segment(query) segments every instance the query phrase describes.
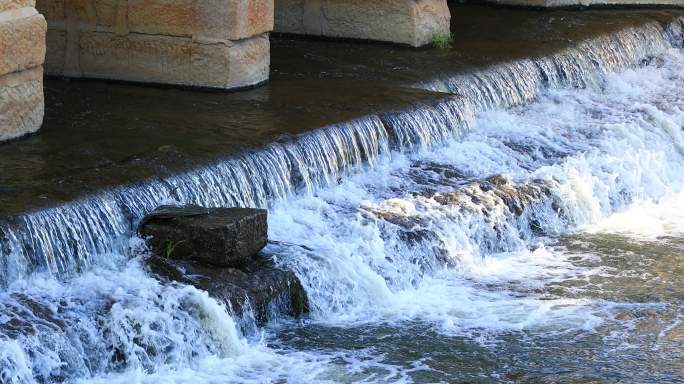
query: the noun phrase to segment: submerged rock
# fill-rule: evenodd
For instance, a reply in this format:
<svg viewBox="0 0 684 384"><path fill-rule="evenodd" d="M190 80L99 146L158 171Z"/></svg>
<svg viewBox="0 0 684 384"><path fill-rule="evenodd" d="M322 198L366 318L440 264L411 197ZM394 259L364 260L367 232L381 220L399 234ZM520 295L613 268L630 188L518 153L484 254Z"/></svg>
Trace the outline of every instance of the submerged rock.
<svg viewBox="0 0 684 384"><path fill-rule="evenodd" d="M479 247L487 252L498 252L505 251L512 238L519 236L521 232L541 235L546 234L541 218L550 215L563 217L562 209L553 193L556 182L551 179L536 179L517 184L501 175L495 175L484 179L471 180L456 189L450 190L446 188L433 193L412 194L400 199L394 198L359 207L360 215L384 225L394 226L386 233L397 234L401 244L406 247L409 253L419 255L413 263L430 267L434 262L438 265L447 265L453 262L449 257L449 246L441 234L444 229L438 225L444 222L457 223ZM423 255L432 255L432 260ZM427 248L432 252L424 252Z"/></svg>
<svg viewBox="0 0 684 384"><path fill-rule="evenodd" d="M443 205L455 205L467 210L473 211L483 214L485 218L490 218L494 212L500 211L500 208L506 208L502 215L509 216L521 216L527 208L551 196L552 181L546 180L535 180L522 184L515 184L501 175L495 175L482 180L474 182L456 191L438 193L433 196L434 200Z"/></svg>
<svg viewBox="0 0 684 384"><path fill-rule="evenodd" d="M47 329L63 332L66 324L63 320L59 318L58 309L58 305L49 306L36 300L25 294L21 293L16 293L4 297L0 304L0 333L0 338L13 338L26 337L40 332Z"/></svg>
<svg viewBox="0 0 684 384"><path fill-rule="evenodd" d="M265 210L246 208L205 208L193 205L179 207L169 206L161 206L141 220L138 230L142 237L146 238L151 249L155 255L170 259L194 261L221 267L235 267L244 264L251 257L260 251L267 243L267 215Z"/></svg>
<svg viewBox="0 0 684 384"><path fill-rule="evenodd" d="M224 302L237 314L242 314L251 308L258 324L263 324L275 313L286 313L295 317L303 315L309 311L306 293L298 278L292 271L288 271L275 267L271 261L262 255L258 255L245 263L239 268L220 268L204 265L191 261L183 261L166 259L158 256L152 256L148 261L151 271L160 278L167 281L174 281L191 285L206 291L213 297Z"/></svg>

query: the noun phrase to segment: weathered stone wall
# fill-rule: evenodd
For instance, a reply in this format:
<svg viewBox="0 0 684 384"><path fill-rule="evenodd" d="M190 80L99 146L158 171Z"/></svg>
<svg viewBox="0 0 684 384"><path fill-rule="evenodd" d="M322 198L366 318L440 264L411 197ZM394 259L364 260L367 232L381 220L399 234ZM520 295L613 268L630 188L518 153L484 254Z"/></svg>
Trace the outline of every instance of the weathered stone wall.
<svg viewBox="0 0 684 384"><path fill-rule="evenodd" d="M600 6L623 5L631 5L635 6L644 5L667 5L684 7L684 0L487 0L488 2L506 5L538 7L554 7L577 6Z"/></svg>
<svg viewBox="0 0 684 384"><path fill-rule="evenodd" d="M37 8L45 14L49 24L46 69L49 74L195 86L227 89L255 85L268 79L270 54L268 34L273 28L273 0L38 0Z"/></svg>
<svg viewBox="0 0 684 384"><path fill-rule="evenodd" d="M46 23L44 18L36 11L33 0L0 0L0 141L12 139L38 130L43 122L44 106L42 75L42 66L45 56L45 45Z"/></svg>
<svg viewBox="0 0 684 384"><path fill-rule="evenodd" d="M450 34L450 13L446 0L275 0L275 31L287 33L334 37L364 39L397 43L418 46L429 44L435 34Z"/></svg>

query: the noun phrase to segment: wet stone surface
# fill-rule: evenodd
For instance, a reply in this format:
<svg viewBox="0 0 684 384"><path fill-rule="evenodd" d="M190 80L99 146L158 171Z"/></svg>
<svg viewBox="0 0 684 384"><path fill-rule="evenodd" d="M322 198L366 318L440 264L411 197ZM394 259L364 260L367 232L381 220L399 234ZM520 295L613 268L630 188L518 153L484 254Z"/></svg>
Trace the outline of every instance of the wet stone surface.
<svg viewBox="0 0 684 384"><path fill-rule="evenodd" d="M258 323L262 324L272 317L284 313L294 316L300 316L308 311L307 296L294 272L276 268L267 256L259 253L267 243L267 215L265 210L242 208L206 208L194 205L178 206L162 206L143 218L139 226L139 232L153 251L147 263L152 273L162 280L192 285L207 292L213 297L224 302L233 312L241 315L251 311Z"/></svg>
<svg viewBox="0 0 684 384"><path fill-rule="evenodd" d="M222 268L204 265L194 262L171 260L154 256L147 261L151 272L162 280L178 282L191 285L208 292L210 296L225 303L235 314L242 315L247 311L251 309L257 324L264 324L273 317L284 313L295 317L303 315L309 311L306 293L300 282L294 273L275 267L271 261L265 255L258 255L246 261L240 268Z"/></svg>
<svg viewBox="0 0 684 384"><path fill-rule="evenodd" d="M162 206L143 218L139 226L139 232L157 256L175 260L194 261L219 267L237 267L244 264L267 244L267 214L265 210L245 208L207 208L191 205L180 207Z"/></svg>

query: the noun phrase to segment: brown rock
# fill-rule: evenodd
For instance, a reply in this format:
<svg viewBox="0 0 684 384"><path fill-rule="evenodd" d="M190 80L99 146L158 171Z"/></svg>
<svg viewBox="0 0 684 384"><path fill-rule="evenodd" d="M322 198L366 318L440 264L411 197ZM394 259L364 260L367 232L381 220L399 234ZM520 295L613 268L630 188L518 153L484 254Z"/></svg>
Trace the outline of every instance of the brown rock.
<svg viewBox="0 0 684 384"><path fill-rule="evenodd" d="M53 23L60 23L63 25L66 17L65 8L65 0L35 0L35 6L40 13L44 15L51 29Z"/></svg>
<svg viewBox="0 0 684 384"><path fill-rule="evenodd" d="M270 48L267 33L273 26L273 0L129 0L125 1L111 0L38 0L37 7L46 14L49 22L47 73L76 77L87 77L229 89L255 85L267 81L270 62Z"/></svg>
<svg viewBox="0 0 684 384"><path fill-rule="evenodd" d="M148 264L152 272L163 280L174 281L191 285L206 291L213 297L226 303L236 314L241 315L247 310L251 309L258 324L262 324L268 321L274 315L285 313L292 316L300 316L309 312L307 295L299 280L293 272L274 267L271 261L264 257L258 256L238 268L220 268L203 266L197 263L172 260L156 257L148 258Z"/></svg>
<svg viewBox="0 0 684 384"><path fill-rule="evenodd" d="M46 57L44 66L46 74L51 75L65 75L66 47L67 35L66 30L48 29L46 37L46 43L48 48L46 53Z"/></svg>
<svg viewBox="0 0 684 384"><path fill-rule="evenodd" d="M0 0L0 141L17 138L25 134L37 131L41 127L44 111L44 103L42 85L42 66L45 55L45 35L47 27L45 20L32 6L34 2L30 0Z"/></svg>
<svg viewBox="0 0 684 384"><path fill-rule="evenodd" d="M8 10L21 8L26 7L35 7L35 0L0 0L0 12Z"/></svg>
<svg viewBox="0 0 684 384"><path fill-rule="evenodd" d="M86 32L80 36L79 71L86 77L184 85L227 89L255 85L267 80L270 62L270 44L266 35L238 41L212 44L197 43L188 38L131 34L123 36L100 32ZM48 63L50 70L68 67L68 63ZM50 58L62 58L67 59L67 55L51 54Z"/></svg>
<svg viewBox="0 0 684 384"><path fill-rule="evenodd" d="M273 27L273 0L207 0L200 2L192 0L175 0L171 1L149 0L129 0L127 17L128 21L128 28L131 32L153 34L165 34L179 36L191 37L196 41L212 42L218 40L240 40L271 31Z"/></svg>
<svg viewBox="0 0 684 384"><path fill-rule="evenodd" d="M66 0L37 0L37 7L55 28L64 28L66 19L70 17L78 20L79 30L86 31L117 32L121 34L134 33L188 37L198 41L239 40L271 31L273 27L273 0L130 0L126 1L110 0L76 1Z"/></svg>

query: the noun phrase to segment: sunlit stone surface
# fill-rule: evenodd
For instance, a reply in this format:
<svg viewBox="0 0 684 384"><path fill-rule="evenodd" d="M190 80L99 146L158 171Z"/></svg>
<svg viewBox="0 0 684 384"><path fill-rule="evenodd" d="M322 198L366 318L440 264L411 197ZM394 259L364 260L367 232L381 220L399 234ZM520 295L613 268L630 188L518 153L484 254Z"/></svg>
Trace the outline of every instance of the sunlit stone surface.
<svg viewBox="0 0 684 384"><path fill-rule="evenodd" d="M320 36L373 40L405 44L418 47L430 43L435 35L449 34L450 14L446 0L389 0L375 1L353 0L276 0L275 30L279 32Z"/></svg>
<svg viewBox="0 0 684 384"><path fill-rule="evenodd" d="M28 133L37 131L42 123L44 107L42 84L42 66L45 55L45 34L46 28L45 19L36 10L33 6L35 2L27 0L0 0L0 141L16 138Z"/></svg>
<svg viewBox="0 0 684 384"><path fill-rule="evenodd" d="M271 0L196 1L178 0L168 1L150 0L71 2L63 0L39 0L37 7L44 12L49 22L47 72L54 75L99 78L229 89L259 84L268 78L270 50L267 32L273 28L273 4Z"/></svg>
<svg viewBox="0 0 684 384"><path fill-rule="evenodd" d="M273 79L266 86L242 92L203 92L96 81L46 80L46 122L42 133L0 147L0 383L348 383L443 382L680 383L684 366L682 330L684 279L684 11L552 10L544 12L455 5L453 30L458 39L445 50L399 49L395 46L275 38ZM160 205L193 203L211 207L240 206L268 208L269 243L263 251L266 272L187 268L186 263L155 273L144 241L133 233L141 217ZM306 294L309 312L299 320L286 310L296 276ZM288 270L287 275L272 275L271 266ZM248 291L266 293L247 301Z"/></svg>

